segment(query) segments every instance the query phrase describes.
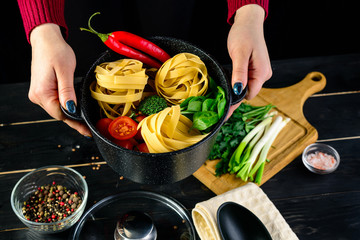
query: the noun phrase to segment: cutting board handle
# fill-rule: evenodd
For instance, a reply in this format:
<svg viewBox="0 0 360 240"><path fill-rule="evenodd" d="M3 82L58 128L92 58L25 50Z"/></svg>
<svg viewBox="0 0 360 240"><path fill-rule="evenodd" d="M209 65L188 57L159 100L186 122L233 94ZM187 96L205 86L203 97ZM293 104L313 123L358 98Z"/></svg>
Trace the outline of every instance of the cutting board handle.
<svg viewBox="0 0 360 240"><path fill-rule="evenodd" d="M291 86L287 88L287 91L289 91L300 97L301 101L301 105L303 105L307 98L308 98L315 93L321 91L326 85L326 79L324 75L320 72L311 72L306 75L304 79L296 84Z"/></svg>
<svg viewBox="0 0 360 240"><path fill-rule="evenodd" d="M297 119L301 121L300 119L305 120L303 113L303 106L305 102L309 97L315 93L321 91L325 87L326 83L326 78L322 73L318 72L310 72L299 82L293 85L287 87L281 88L269 89L271 88L262 88L259 95L268 102L274 105L281 111L285 113L293 119Z"/></svg>

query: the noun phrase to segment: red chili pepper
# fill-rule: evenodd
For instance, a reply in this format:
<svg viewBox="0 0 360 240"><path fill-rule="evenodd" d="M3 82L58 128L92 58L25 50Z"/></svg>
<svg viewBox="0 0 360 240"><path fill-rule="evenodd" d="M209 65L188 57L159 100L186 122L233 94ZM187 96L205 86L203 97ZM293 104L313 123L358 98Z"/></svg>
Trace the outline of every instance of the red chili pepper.
<svg viewBox="0 0 360 240"><path fill-rule="evenodd" d="M88 21L88 25L89 29L83 28L79 28L81 29L98 35L103 42L107 46L114 51L127 57L133 58L143 62L144 63L156 68L160 68L162 63L169 59L171 57L165 51L158 46L151 42L141 37L131 33L123 31L118 31L106 34L99 33L92 28L90 24L91 19L96 15L101 14L98 12L92 15Z"/></svg>
<svg viewBox="0 0 360 240"><path fill-rule="evenodd" d="M130 47L123 44L118 40L117 40L111 35L109 35L107 40L104 42L109 48L118 53L127 57L133 58L138 60L150 66L158 69L161 67L161 63L138 51Z"/></svg>

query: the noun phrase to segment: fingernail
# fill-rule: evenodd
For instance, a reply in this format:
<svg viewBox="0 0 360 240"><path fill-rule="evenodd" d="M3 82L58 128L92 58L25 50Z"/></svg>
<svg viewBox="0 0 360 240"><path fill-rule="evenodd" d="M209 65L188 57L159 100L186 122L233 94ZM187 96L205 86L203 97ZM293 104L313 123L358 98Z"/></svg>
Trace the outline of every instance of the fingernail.
<svg viewBox="0 0 360 240"><path fill-rule="evenodd" d="M66 103L66 108L69 112L74 114L75 112L76 114L76 109L75 102L72 100L68 100Z"/></svg>
<svg viewBox="0 0 360 240"><path fill-rule="evenodd" d="M233 90L236 95L240 95L243 89L243 84L240 82L238 82L234 84Z"/></svg>
<svg viewBox="0 0 360 240"><path fill-rule="evenodd" d="M88 139L92 139L92 136L87 135L83 135L84 137Z"/></svg>

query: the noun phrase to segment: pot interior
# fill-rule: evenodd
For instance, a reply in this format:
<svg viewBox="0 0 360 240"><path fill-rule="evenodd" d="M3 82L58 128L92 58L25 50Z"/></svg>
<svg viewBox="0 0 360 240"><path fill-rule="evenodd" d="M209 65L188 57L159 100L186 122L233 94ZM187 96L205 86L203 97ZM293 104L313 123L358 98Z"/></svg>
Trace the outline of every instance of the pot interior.
<svg viewBox="0 0 360 240"><path fill-rule="evenodd" d="M166 51L171 56L184 52L192 53L200 57L206 66L209 74L215 81L219 85L224 89L226 93L227 103L224 116L214 127L213 133L217 129L219 129L223 123L227 112L229 111L229 107L231 102L230 85L226 75L223 69L217 61L207 53L196 46L185 41L168 37L152 37L150 40ZM94 63L83 80L82 93L81 105L83 117L93 132L100 134L95 127L96 123L100 118L100 108L95 100L91 96L89 88L91 83L96 80L95 77L94 70L98 64L105 62L118 60L125 57L110 50L103 52L100 56Z"/></svg>

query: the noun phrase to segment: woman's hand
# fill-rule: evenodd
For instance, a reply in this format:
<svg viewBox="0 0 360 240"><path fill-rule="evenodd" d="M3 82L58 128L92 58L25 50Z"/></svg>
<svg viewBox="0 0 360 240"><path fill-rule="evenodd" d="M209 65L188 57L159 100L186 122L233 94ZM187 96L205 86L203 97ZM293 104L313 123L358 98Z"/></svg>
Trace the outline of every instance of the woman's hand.
<svg viewBox="0 0 360 240"><path fill-rule="evenodd" d="M28 97L32 102L39 105L51 116L56 119L63 121L71 127L75 129L81 134L87 136L91 136L91 132L85 124L67 118L62 112L59 103L70 112L75 113L76 109L76 98L73 84L76 61L75 55L71 47L64 40L58 25L49 23L38 26L31 31L30 40L32 48L31 81Z"/></svg>
<svg viewBox="0 0 360 240"><path fill-rule="evenodd" d="M263 32L263 24L265 15L265 11L261 6L254 4L250 4L244 6L237 10L234 18L234 22L230 30L228 37L228 48L229 54L232 60L232 84L235 94L240 94L242 90L246 86L248 86L248 92L245 99L251 99L257 95L265 81L267 81L273 75ZM227 117L230 117L233 112L240 104L240 103L231 107Z"/></svg>

